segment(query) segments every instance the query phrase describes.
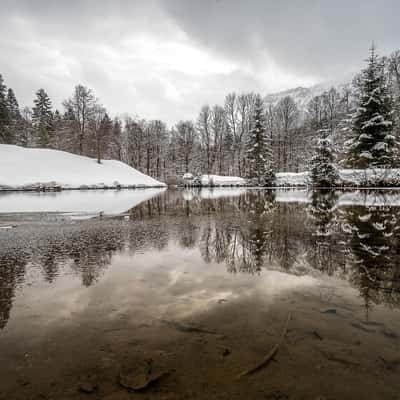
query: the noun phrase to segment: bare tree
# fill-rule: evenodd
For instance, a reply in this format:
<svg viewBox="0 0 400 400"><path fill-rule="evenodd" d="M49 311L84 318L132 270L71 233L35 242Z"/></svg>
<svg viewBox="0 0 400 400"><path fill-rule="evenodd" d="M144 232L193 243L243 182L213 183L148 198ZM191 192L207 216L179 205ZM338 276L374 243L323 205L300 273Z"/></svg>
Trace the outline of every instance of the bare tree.
<svg viewBox="0 0 400 400"><path fill-rule="evenodd" d="M87 133L89 124L95 108L97 101L93 94L92 90L82 85L78 85L74 87L73 95L62 103L67 110L71 110L74 116L75 128L78 140L78 150L79 154L83 154L84 150L84 142L86 138Z"/></svg>
<svg viewBox="0 0 400 400"><path fill-rule="evenodd" d="M236 172L236 167L238 156L238 148L239 150L238 141L239 126L238 105L238 97L234 91L225 97L225 102L224 107L225 111L226 125L227 133L232 139L231 160L232 158L231 172L235 174Z"/></svg>
<svg viewBox="0 0 400 400"><path fill-rule="evenodd" d="M177 137L177 145L180 154L182 158L183 168L183 173L190 172L190 168L193 164L195 146L196 142L196 132L193 123L190 121L181 121L176 125Z"/></svg>
<svg viewBox="0 0 400 400"><path fill-rule="evenodd" d="M216 156L218 164L218 174L223 175L224 156L225 138L226 129L225 111L221 106L215 105L212 110L211 125L212 136L215 138Z"/></svg>
<svg viewBox="0 0 400 400"><path fill-rule="evenodd" d="M201 110L198 119L198 124L197 124L200 135L202 149L205 153L205 162L206 172L208 175L211 174L214 161L214 151L215 137L213 137L213 132L210 125L211 125L212 114L209 105L204 105Z"/></svg>
<svg viewBox="0 0 400 400"><path fill-rule="evenodd" d="M292 97L286 96L277 103L276 110L279 123L278 136L278 170L288 170L288 156L291 151L292 141L292 130L296 125L298 121L299 113L297 106Z"/></svg>
<svg viewBox="0 0 400 400"><path fill-rule="evenodd" d="M246 94L242 94L238 96L238 128L236 138L234 138L234 144L236 148L237 165L237 169L239 176L244 176L246 167L245 160L243 154L247 137L251 128L251 116L253 112L256 95L253 93L248 93Z"/></svg>
<svg viewBox="0 0 400 400"><path fill-rule="evenodd" d="M106 112L106 110L103 106L99 104L95 104L91 112L91 118L89 122L90 132L92 134L97 162L100 164L103 157L104 150L110 137L111 127L111 121Z"/></svg>

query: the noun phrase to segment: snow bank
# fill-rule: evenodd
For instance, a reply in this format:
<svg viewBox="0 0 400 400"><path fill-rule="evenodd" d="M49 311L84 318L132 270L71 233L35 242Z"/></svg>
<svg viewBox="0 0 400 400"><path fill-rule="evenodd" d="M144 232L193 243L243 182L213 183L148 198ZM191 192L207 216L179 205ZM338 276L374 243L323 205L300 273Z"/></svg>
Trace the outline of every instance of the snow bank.
<svg viewBox="0 0 400 400"><path fill-rule="evenodd" d="M280 172L282 173L277 173L275 179L275 185L279 187L285 187L302 186L306 186L308 185L309 177L309 172L292 173L290 172Z"/></svg>
<svg viewBox="0 0 400 400"><path fill-rule="evenodd" d="M208 175L207 175L202 175L201 178L201 185L204 186L244 186L247 184L246 183L245 179L239 177L231 176Z"/></svg>
<svg viewBox="0 0 400 400"><path fill-rule="evenodd" d="M9 145L0 145L0 189L31 189L40 186L59 186L66 189L114 187L162 187L166 185L154 179L121 162L112 160L105 160L100 164L94 159L61 151L46 149L32 149Z"/></svg>
<svg viewBox="0 0 400 400"><path fill-rule="evenodd" d="M343 169L339 171L341 181L344 186L364 186L368 187L385 186L400 186L400 169L382 169L376 168L374 169Z"/></svg>
<svg viewBox="0 0 400 400"><path fill-rule="evenodd" d="M123 190L92 190L52 192L6 192L0 193L0 213L46 212L51 212L63 214L67 214L71 216L88 217L102 213L105 215L117 215L125 212L145 201L160 194L167 189L163 188L149 188L147 189Z"/></svg>

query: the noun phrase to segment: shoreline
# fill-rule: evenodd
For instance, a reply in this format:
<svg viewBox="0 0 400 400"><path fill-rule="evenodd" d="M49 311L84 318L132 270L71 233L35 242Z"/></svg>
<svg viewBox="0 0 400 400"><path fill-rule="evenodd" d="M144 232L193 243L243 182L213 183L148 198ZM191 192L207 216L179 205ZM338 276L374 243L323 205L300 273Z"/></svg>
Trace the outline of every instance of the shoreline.
<svg viewBox="0 0 400 400"><path fill-rule="evenodd" d="M285 186L268 186L264 187L240 185L222 185L214 186L210 185L188 186L171 186L165 185L149 186L134 185L130 186L104 186L94 187L90 186L76 187L46 187L38 186L40 187L4 188L0 187L0 193L21 192L51 193L55 193L65 191L95 191L118 190L141 190L158 188L162 188L175 190L184 189L193 189L195 190L204 188L213 189L235 189L240 188L252 190L298 190L315 191L322 190L326 191L345 190L400 190L400 186L350 186L316 187L303 185L293 186L295 185Z"/></svg>

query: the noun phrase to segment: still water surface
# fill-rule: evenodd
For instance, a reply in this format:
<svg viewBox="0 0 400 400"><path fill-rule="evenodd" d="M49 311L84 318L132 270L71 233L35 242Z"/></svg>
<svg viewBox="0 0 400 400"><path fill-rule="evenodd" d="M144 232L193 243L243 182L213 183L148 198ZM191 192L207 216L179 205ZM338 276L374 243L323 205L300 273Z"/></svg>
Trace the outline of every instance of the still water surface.
<svg viewBox="0 0 400 400"><path fill-rule="evenodd" d="M55 194L31 194L17 193L0 196L0 399L264 399L400 399L400 192L325 192L204 189L200 191L175 191L67 192Z"/></svg>

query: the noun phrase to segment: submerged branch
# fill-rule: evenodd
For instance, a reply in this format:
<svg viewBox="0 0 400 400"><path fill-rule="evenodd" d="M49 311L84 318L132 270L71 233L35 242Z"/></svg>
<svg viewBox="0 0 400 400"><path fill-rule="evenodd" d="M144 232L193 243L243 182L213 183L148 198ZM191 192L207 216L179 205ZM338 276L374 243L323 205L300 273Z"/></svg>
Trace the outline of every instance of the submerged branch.
<svg viewBox="0 0 400 400"><path fill-rule="evenodd" d="M284 340L287 333L288 327L289 322L291 318L291 314L289 311L288 316L285 325L279 340L273 347L269 352L261 361L251 368L244 371L238 375L238 379L244 376L249 375L255 372L269 364L277 353L280 347Z"/></svg>

